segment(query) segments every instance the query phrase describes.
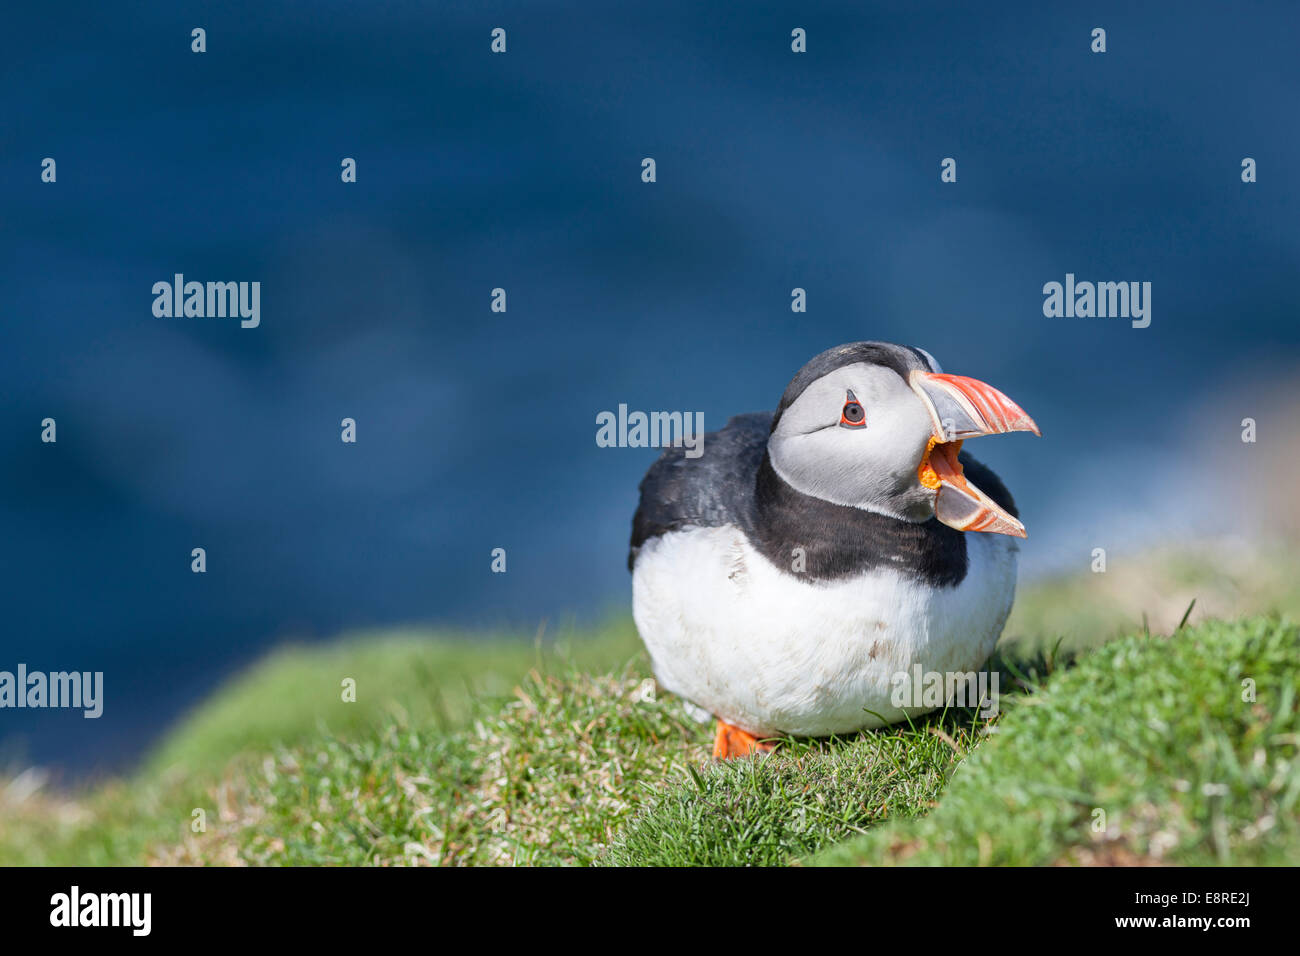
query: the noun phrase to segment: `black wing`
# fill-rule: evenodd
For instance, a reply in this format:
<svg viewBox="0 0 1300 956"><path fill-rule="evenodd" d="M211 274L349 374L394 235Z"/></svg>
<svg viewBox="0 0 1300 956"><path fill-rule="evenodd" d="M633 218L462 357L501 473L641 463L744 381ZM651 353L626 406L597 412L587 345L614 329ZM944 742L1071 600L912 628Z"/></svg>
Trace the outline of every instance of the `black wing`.
<svg viewBox="0 0 1300 956"><path fill-rule="evenodd" d="M745 528L752 505L755 476L764 454L771 427L772 412L761 412L735 416L721 430L704 434L702 454L697 458L687 458L682 447L668 447L647 472L640 485L640 502L633 519L628 565L631 570L643 542L671 531L690 526L715 527L730 524Z"/></svg>

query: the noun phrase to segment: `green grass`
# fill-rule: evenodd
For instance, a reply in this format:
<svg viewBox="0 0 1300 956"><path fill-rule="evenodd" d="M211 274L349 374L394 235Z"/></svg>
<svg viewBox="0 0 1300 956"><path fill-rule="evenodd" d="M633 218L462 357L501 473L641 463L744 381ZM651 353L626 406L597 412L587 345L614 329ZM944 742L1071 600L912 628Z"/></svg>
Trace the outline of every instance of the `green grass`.
<svg viewBox="0 0 1300 956"><path fill-rule="evenodd" d="M787 865L800 857L863 833L880 822L921 813L937 799L952 768L974 742L977 733L966 719L952 718L924 722L915 728L874 733L849 741L812 742L788 740L773 754L696 768L688 766L646 796L644 809L620 832L602 863L608 865L663 866L738 866Z"/></svg>
<svg viewBox="0 0 1300 956"><path fill-rule="evenodd" d="M193 809L204 809L209 827L231 813L230 795L239 789L237 782L258 772L274 752L315 742L376 740L397 725L417 726L430 738L448 737L475 713L496 707L531 670L609 670L641 652L631 622L618 621L593 633L566 633L557 641L503 640L473 643L430 634L361 635L326 645L284 647L227 684L175 727L138 771L127 778L106 780L69 793L39 787L39 771L12 772L8 784L0 778L0 864L71 865L138 864L150 860L154 847L172 845L190 833ZM356 702L342 701L342 679L356 680Z"/></svg>
<svg viewBox="0 0 1300 956"><path fill-rule="evenodd" d="M996 734L961 765L937 809L920 820L891 825L835 847L814 859L823 864L1011 864L1168 862L1182 864L1300 864L1300 709L1300 632L1294 623L1255 617L1230 623L1211 622L1169 638L1133 636L1105 645L1047 683L1042 693L1015 701L998 724Z"/></svg>
<svg viewBox="0 0 1300 956"><path fill-rule="evenodd" d="M658 782L643 797L641 811L621 830L607 854L597 862L607 865L664 866L783 866L893 820L918 816L934 806L954 770L996 724L998 717L982 717L971 708L941 710L915 721L841 739L813 740L783 739L772 753L722 764L690 765ZM1034 690L1057 668L1069 663L1070 654L1039 654L1012 660L996 654L988 669L999 676L1002 702Z"/></svg>
<svg viewBox="0 0 1300 956"><path fill-rule="evenodd" d="M685 765L706 759L707 732L684 715L679 701L653 699L652 685L632 671L594 679L572 671L563 678L532 673L521 682L513 699L458 734L430 734L396 722L377 735L356 741L328 736L315 746L279 749L253 773L238 775L238 815L199 838L190 838L161 857L171 863L232 859L264 864L584 864L594 862L638 803L638 795Z"/></svg>
<svg viewBox="0 0 1300 956"><path fill-rule="evenodd" d="M643 659L636 659L616 674L593 678L574 668L557 675L528 674L510 701L485 712L460 733L431 734L398 721L362 740L326 735L314 746L279 748L250 773L242 767L225 784L236 812L207 833L154 853L163 862L241 861L262 864L585 865L589 864L782 863L856 833L876 820L929 807L958 758L973 744L980 728L967 713L940 715L913 727L830 742L788 741L773 755L722 766L709 763L712 729L691 719L677 698L657 696Z"/></svg>
<svg viewBox="0 0 1300 956"><path fill-rule="evenodd" d="M291 645L277 650L205 701L172 731L146 764L146 776L178 769L191 772L218 766L242 751L266 752L275 744L309 739L319 733L352 734L370 732L394 720L436 730L450 730L467 722L477 701L505 698L528 670L574 664L597 672L616 667L640 651L640 642L630 621L621 618L591 633L567 631L558 641L524 641L506 636L485 635L474 641L413 631L352 634L347 640L315 646ZM356 700L349 704L342 701L342 680L355 680Z"/></svg>
<svg viewBox="0 0 1300 956"><path fill-rule="evenodd" d="M834 742L785 741L772 755L717 766L707 760L712 728L690 720L679 700L655 693L644 654L628 620L553 641L461 641L419 633L364 635L326 645L282 649L236 678L177 725L135 773L69 793L42 787L32 771L0 781L0 863L38 864L705 865L1178 862L1241 863L1300 862L1297 691L1300 685L1300 632L1267 614L1225 623L1201 618L1204 611L1285 609L1295 604L1293 561L1269 565L1219 550L1128 567L1121 578L1089 574L1039 585L1022 594L1004 643L1002 716L989 722L962 710ZM1170 639L1141 636L1144 614L1154 632L1173 630L1192 596L1199 598L1189 627ZM1061 666L1074 655L1044 653L1059 641L1080 653L1076 667ZM1240 701L1240 680L1255 679L1256 701ZM356 703L341 700L342 679L356 680ZM196 808L206 815L203 833L190 827ZM1027 675L1008 695L1012 669ZM1201 564L1211 557L1220 569L1208 577Z"/></svg>

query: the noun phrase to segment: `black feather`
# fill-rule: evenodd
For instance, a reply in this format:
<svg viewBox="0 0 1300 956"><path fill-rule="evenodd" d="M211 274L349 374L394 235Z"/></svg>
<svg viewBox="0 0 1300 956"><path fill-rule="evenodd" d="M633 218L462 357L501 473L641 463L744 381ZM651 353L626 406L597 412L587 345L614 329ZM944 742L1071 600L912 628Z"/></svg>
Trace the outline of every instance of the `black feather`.
<svg viewBox="0 0 1300 956"><path fill-rule="evenodd" d="M753 413L732 418L722 430L705 435L701 457L688 459L682 448L667 448L642 480L640 504L634 516L628 564L631 569L645 541L683 528L733 526L742 531L757 550L777 567L811 580L832 580L887 566L916 575L935 586L956 586L967 572L965 534L933 520L915 523L829 502L798 492L775 473L768 459L766 446L773 413ZM968 478L1002 507L1018 517L1015 504L1004 485L993 472L962 451L959 459ZM794 572L794 548L804 549L803 571Z"/></svg>
<svg viewBox="0 0 1300 956"><path fill-rule="evenodd" d="M631 570L641 545L647 540L686 527L743 526L752 507L755 476L765 453L772 416L770 411L733 416L722 430L705 434L702 455L695 459L686 458L684 448L668 447L647 472L640 485L640 502L634 516L628 565Z"/></svg>

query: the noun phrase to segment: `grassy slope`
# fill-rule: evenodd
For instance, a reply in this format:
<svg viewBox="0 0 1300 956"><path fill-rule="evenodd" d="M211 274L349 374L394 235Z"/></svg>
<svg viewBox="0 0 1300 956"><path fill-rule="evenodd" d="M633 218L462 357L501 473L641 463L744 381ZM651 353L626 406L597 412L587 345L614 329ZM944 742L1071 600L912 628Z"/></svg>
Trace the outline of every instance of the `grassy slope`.
<svg viewBox="0 0 1300 956"><path fill-rule="evenodd" d="M566 634L557 641L530 642L507 638L483 638L472 642L416 631L358 634L333 644L283 647L213 695L172 731L145 767L151 773L209 768L243 751L267 752L274 743L307 739L322 731L340 734L363 733L395 719L440 731L465 725L478 701L503 699L528 671L574 665L598 671L617 667L640 652L640 642L630 621L618 620L594 633ZM344 704L340 684L345 677L356 680L356 702Z"/></svg>
<svg viewBox="0 0 1300 956"><path fill-rule="evenodd" d="M0 787L0 862L379 863L784 863L848 841L829 862L901 862L945 859L906 828L944 825L942 811L911 821L974 787L960 782L984 766L1034 764L1026 742L1048 732L1076 744L1075 733L1111 711L1070 695L1078 672L1055 676L1033 705L1012 709L986 744L983 725L960 713L828 745L790 743L770 759L706 767L709 728L692 723L672 698L655 699L633 630L624 622L545 650L530 643L466 644L409 633L278 652L201 706L135 775L70 797L33 788L30 773ZM1215 545L1207 554L1185 550L1113 572L1048 582L1023 593L1007 632L1013 657L1064 639L1069 646L1088 648L1150 616L1153 628L1172 628L1193 595L1200 611L1296 609L1294 563ZM1125 852L1152 855L1128 827L1136 807L1174 807L1190 819L1217 800L1210 823L1235 835L1230 860L1263 859L1262 845L1295 862L1294 799L1285 789L1252 804L1236 791L1197 802L1118 785L1103 801ZM1268 655L1228 629L1196 631L1200 649L1180 664L1179 682L1219 666L1261 667ZM1259 704L1275 729L1263 759L1286 782L1286 736L1295 703L1260 695ZM1223 700L1210 723L1219 745L1250 767L1258 741L1244 724L1232 723ZM1198 756L1177 780L1216 783L1212 751L1197 751L1196 726L1176 722L1172 753ZM1162 714L1195 713L1199 683L1166 685L1156 682ZM1100 853L1090 833L1056 832L1053 852ZM1131 756L1119 781L1160 783L1168 774ZM1016 821L991 801L968 818L993 830ZM1278 810L1258 846L1242 836L1269 817L1260 807ZM358 702L343 704L338 689L344 676L357 679ZM1121 681L1106 692L1140 697L1147 690ZM190 832L194 807L207 812L206 833ZM1296 660L1295 630L1280 629L1278 638ZM1056 714L1055 723L1017 731L1041 713ZM1151 674L1165 673L1166 657L1147 652ZM1295 679L1269 670L1268 681ZM1163 753L1144 740L1148 758Z"/></svg>
<svg viewBox="0 0 1300 956"><path fill-rule="evenodd" d="M375 738L397 723L414 724L431 736L444 736L467 723L472 712L493 707L530 671L582 668L598 672L614 668L640 651L631 622L619 622L594 635L568 635L557 642L540 643L515 641L469 643L426 633L362 635L327 645L283 648L226 685L169 733L155 753L129 779L104 781L81 792L65 794L39 789L39 773L30 770L0 784L0 864L116 864L145 862L151 846L176 842L189 832L193 808L205 808L211 825L229 810L230 783L258 770L273 749L318 740ZM343 703L340 684L346 676L356 680L357 702Z"/></svg>
<svg viewBox="0 0 1300 956"><path fill-rule="evenodd" d="M999 723L996 734L961 765L938 808L923 819L881 829L828 851L817 862L844 864L1045 864L1057 862L1300 863L1300 629L1290 623L1257 617L1230 623L1212 622L1167 638L1136 636L1113 642L1084 657L1078 666L1053 677L1041 694L1017 700Z"/></svg>

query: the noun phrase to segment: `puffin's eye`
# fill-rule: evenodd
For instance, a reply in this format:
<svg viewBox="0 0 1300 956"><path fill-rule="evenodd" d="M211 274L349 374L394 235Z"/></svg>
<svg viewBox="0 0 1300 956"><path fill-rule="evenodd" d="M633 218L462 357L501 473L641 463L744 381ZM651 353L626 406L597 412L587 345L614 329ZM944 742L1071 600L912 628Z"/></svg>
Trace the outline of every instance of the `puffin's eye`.
<svg viewBox="0 0 1300 956"><path fill-rule="evenodd" d="M846 403L843 407L840 424L844 427L857 428L865 425L865 412L850 389L847 393Z"/></svg>

